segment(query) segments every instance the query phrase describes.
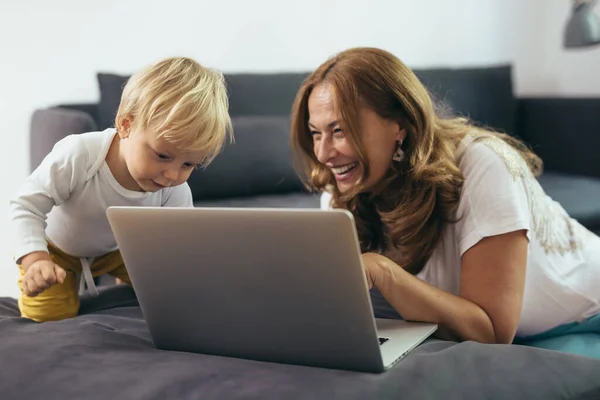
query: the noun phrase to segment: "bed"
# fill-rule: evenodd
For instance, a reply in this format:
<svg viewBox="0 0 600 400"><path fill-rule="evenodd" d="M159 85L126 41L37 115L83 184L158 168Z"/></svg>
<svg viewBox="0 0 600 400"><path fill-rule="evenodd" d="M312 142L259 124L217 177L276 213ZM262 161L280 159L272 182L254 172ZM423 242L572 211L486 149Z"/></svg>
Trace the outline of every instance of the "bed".
<svg viewBox="0 0 600 400"><path fill-rule="evenodd" d="M373 374L278 364L223 357L158 350L154 348L144 320L132 289L126 286L104 288L99 297L83 297L80 316L69 320L40 324L19 317L16 299L0 297L0 399L7 399L130 399L286 399L515 399L600 399L600 360L513 345L484 345L471 342L458 343L429 339L388 372Z"/></svg>

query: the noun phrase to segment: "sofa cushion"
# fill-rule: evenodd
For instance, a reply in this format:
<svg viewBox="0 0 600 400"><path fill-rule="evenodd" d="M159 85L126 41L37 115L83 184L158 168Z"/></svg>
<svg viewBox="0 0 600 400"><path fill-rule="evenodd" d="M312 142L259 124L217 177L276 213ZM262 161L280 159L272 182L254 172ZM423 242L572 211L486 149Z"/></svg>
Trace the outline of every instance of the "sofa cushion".
<svg viewBox="0 0 600 400"><path fill-rule="evenodd" d="M289 116L294 98L304 79L309 75L306 71L302 73L248 73L224 74L229 98L229 113L233 116L259 115L263 116L272 115ZM123 89L130 75L122 75L110 73L98 73L97 78L100 94L100 99L98 108L99 116L99 124L101 129L113 126L117 110L119 106Z"/></svg>
<svg viewBox="0 0 600 400"><path fill-rule="evenodd" d="M224 149L208 167L195 171L188 181L192 190L195 201L231 197L245 197L266 194L285 193L301 190L302 185L292 165L290 154L289 139L290 124L287 117L276 116L232 117L235 140L234 143L226 145Z"/></svg>
<svg viewBox="0 0 600 400"><path fill-rule="evenodd" d="M600 146L600 96L585 98L519 98L518 119L518 135L527 142L543 161L546 168L575 175L584 175L600 178L600 162L598 162L598 150Z"/></svg>
<svg viewBox="0 0 600 400"><path fill-rule="evenodd" d="M513 94L511 65L487 67L414 69L416 74L438 102L450 108L455 113L470 117L477 123L490 126L514 134L517 101ZM232 116L265 115L275 115L288 116L299 87L310 72L293 72L291 73L234 73L224 74L229 96L229 111ZM98 73L97 78L100 90L99 123L101 130L113 125L115 115L118 108L123 88L130 76L111 73Z"/></svg>
<svg viewBox="0 0 600 400"><path fill-rule="evenodd" d="M414 69L415 73L433 96L436 102L451 108L452 113L469 117L476 123L494 128L510 134L515 134L517 100L514 96L512 83L511 66L507 65L486 67Z"/></svg>
<svg viewBox="0 0 600 400"><path fill-rule="evenodd" d="M129 76L125 76L107 73L98 73L97 78L100 94L100 100L98 106L98 123L101 130L114 126L114 122L121 99L123 89L129 78Z"/></svg>
<svg viewBox="0 0 600 400"><path fill-rule="evenodd" d="M265 73L225 74L225 78L229 94L229 108L231 116L254 115L276 115L287 116L290 114L294 99L304 79L308 76L308 72L302 72L300 73Z"/></svg>
<svg viewBox="0 0 600 400"><path fill-rule="evenodd" d="M195 202L193 206L200 207L226 207L259 208L320 208L320 194L316 193L294 192L285 194L280 194L260 195L248 197L239 197L222 199L202 200Z"/></svg>
<svg viewBox="0 0 600 400"><path fill-rule="evenodd" d="M561 204L571 217L575 219L588 228L596 232L600 231L600 179L582 176L571 175L548 171L539 177L539 181L546 192L551 198Z"/></svg>

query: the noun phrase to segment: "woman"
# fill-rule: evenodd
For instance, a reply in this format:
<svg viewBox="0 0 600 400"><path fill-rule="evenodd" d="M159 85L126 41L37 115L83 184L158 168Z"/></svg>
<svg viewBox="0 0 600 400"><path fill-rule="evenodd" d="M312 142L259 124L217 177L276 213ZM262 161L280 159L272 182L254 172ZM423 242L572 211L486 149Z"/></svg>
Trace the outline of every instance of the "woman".
<svg viewBox="0 0 600 400"><path fill-rule="evenodd" d="M407 320L438 323L440 337L456 340L472 340L485 343L522 343L600 357L600 239L568 216L562 207L547 196L534 177L542 171L542 161L519 141L507 135L476 127L463 118L445 118L436 113L431 98L414 73L392 54L375 48L358 48L345 51L324 63L305 81L298 94L293 108L291 142L310 187L323 192L322 205L347 209L354 215L361 245L366 275L377 316L401 317Z"/></svg>

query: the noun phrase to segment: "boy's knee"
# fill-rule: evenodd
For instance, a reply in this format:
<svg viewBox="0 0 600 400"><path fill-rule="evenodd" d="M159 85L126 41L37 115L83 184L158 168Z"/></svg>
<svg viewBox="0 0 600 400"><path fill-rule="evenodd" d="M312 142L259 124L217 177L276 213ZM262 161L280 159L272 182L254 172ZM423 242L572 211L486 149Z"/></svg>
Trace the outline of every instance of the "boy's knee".
<svg viewBox="0 0 600 400"><path fill-rule="evenodd" d="M63 302L51 298L39 299L22 294L18 302L19 307L22 317L31 319L37 322L57 321L74 317L79 313L79 300L78 298Z"/></svg>
<svg viewBox="0 0 600 400"><path fill-rule="evenodd" d="M124 265L121 265L121 266L109 272L110 275L115 278L117 284L123 284L123 283L131 285L131 281L128 273Z"/></svg>
<svg viewBox="0 0 600 400"><path fill-rule="evenodd" d="M67 272L64 283L53 285L35 297L28 296L23 293L22 282L22 278L18 280L21 288L21 295L18 301L18 305L22 317L31 319L38 322L56 321L74 317L78 314L80 305L76 282L75 274Z"/></svg>
<svg viewBox="0 0 600 400"><path fill-rule="evenodd" d="M18 302L19 309L22 317L31 319L38 322L56 321L74 317L78 314L80 305L79 298L73 278L71 274L67 274L64 284L57 284L52 286L37 296L33 297L26 295L22 292Z"/></svg>

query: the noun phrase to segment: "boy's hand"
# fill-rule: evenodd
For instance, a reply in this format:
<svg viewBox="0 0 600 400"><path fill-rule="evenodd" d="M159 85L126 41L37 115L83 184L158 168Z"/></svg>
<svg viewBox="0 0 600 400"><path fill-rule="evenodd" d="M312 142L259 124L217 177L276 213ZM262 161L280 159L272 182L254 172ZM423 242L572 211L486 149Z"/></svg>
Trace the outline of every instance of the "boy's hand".
<svg viewBox="0 0 600 400"><path fill-rule="evenodd" d="M55 264L51 260L41 259L30 264L26 270L22 282L23 290L24 294L31 297L35 297L56 283L61 284L64 282L66 275L66 271L62 268Z"/></svg>

